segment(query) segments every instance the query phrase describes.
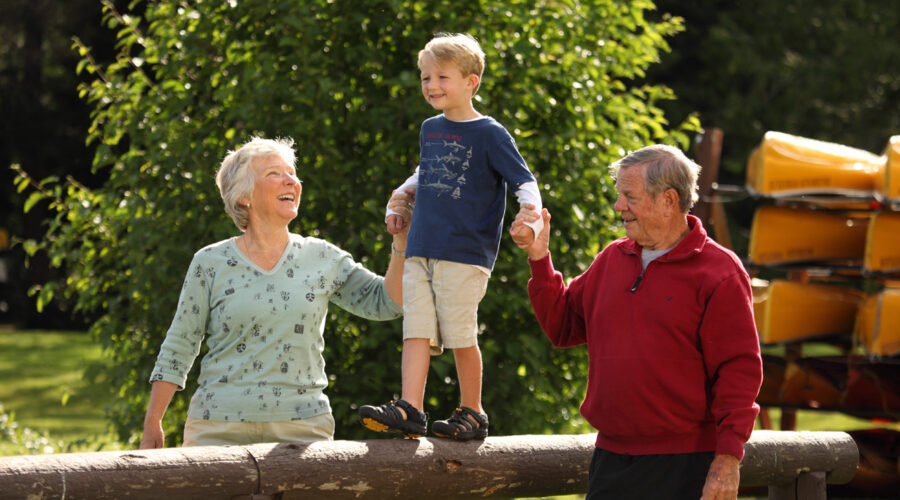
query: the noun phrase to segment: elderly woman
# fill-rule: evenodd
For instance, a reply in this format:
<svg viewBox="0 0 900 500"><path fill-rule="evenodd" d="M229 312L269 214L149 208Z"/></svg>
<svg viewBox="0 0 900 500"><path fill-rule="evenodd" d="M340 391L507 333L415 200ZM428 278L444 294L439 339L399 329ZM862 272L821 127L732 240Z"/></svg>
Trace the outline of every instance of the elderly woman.
<svg viewBox="0 0 900 500"><path fill-rule="evenodd" d="M295 171L293 141L255 138L226 156L215 178L226 210L243 234L202 248L194 255L181 292L178 307L150 377L152 387L140 448L157 448L165 446L161 421L175 391L182 389L205 336L209 351L201 360L199 387L191 400L184 432L184 446L286 441L297 442L333 439L334 425L329 401L323 390L327 385L322 352L324 347L323 332L329 303L334 303L356 315L373 320L389 320L402 315L401 288L406 232L394 235L390 263L383 279L355 262L349 254L323 240L291 233L287 225L297 216L302 188ZM406 194L396 194L389 204L408 213L410 203Z"/></svg>

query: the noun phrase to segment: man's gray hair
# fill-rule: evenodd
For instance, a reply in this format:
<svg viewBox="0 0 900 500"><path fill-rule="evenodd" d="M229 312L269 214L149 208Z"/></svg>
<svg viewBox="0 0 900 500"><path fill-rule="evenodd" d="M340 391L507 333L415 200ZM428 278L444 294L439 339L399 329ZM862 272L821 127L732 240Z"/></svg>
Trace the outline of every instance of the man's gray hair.
<svg viewBox="0 0 900 500"><path fill-rule="evenodd" d="M288 138L268 139L254 137L234 151L229 151L223 160L216 176L216 183L224 204L225 210L231 217L237 227L242 231L246 231L249 221L249 213L246 205L253 192L255 179L253 173L249 167L254 159L278 155L289 165L295 166L295 153L293 147L293 140Z"/></svg>
<svg viewBox="0 0 900 500"><path fill-rule="evenodd" d="M666 145L651 145L632 152L610 166L611 175L616 179L620 169L645 164L645 189L654 198L661 193L670 188L675 190L679 197L679 202L682 213L688 213L695 203L699 200L698 187L698 180L701 167L696 163L688 158L680 149Z"/></svg>

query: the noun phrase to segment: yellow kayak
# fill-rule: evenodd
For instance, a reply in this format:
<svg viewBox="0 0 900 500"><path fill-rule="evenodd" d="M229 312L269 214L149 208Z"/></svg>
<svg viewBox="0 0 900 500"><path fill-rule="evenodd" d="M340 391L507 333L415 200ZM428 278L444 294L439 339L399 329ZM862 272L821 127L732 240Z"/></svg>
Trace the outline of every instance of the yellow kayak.
<svg viewBox="0 0 900 500"><path fill-rule="evenodd" d="M884 197L894 201L900 201L900 135L890 137L890 139L884 153L886 160L885 174L883 177L883 182L879 183L879 190Z"/></svg>
<svg viewBox="0 0 900 500"><path fill-rule="evenodd" d="M770 131L765 134L761 143L751 154L746 167L746 186L753 192L770 196L808 194L874 195L884 175L885 158L863 150L837 144L810 139L778 132Z"/></svg>
<svg viewBox="0 0 900 500"><path fill-rule="evenodd" d="M864 346L869 354L879 356L888 356L900 353L900 289L892 288L886 288L879 293L866 297L861 303L855 327L855 334L860 343Z"/></svg>
<svg viewBox="0 0 900 500"><path fill-rule="evenodd" d="M783 280L774 280L766 286L753 286L753 301L755 321L760 339L763 344L787 342L837 334L845 334L850 335L853 331L858 308L864 296L858 291L838 286L794 282Z"/></svg>
<svg viewBox="0 0 900 500"><path fill-rule="evenodd" d="M864 267L865 271L888 273L900 271L900 212L882 212L874 215L870 221L867 232L865 250Z"/></svg>
<svg viewBox="0 0 900 500"><path fill-rule="evenodd" d="M856 213L828 212L804 209L795 209L773 206L763 206L756 210L752 223L748 254L750 262L755 265L765 265L804 262L852 261L857 265L861 264L865 253L867 229L870 213Z"/></svg>

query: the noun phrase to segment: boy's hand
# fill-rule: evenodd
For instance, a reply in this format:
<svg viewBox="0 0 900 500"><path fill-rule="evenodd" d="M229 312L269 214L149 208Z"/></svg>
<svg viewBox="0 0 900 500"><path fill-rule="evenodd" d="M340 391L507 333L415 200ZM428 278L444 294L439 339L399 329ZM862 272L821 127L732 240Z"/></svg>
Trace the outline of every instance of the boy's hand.
<svg viewBox="0 0 900 500"><path fill-rule="evenodd" d="M510 228L509 232L516 245L523 249L527 249L534 241L534 230L526 224L536 221L541 218L540 214L535 211L535 206L529 203L525 203L520 206L520 210Z"/></svg>

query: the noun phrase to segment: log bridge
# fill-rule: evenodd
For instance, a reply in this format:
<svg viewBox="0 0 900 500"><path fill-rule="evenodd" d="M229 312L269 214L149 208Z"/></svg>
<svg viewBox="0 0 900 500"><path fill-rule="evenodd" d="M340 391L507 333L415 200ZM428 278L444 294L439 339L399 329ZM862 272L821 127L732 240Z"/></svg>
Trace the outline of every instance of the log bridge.
<svg viewBox="0 0 900 500"><path fill-rule="evenodd" d="M594 448L595 434L577 435L535 435L490 437L483 441L458 442L435 438L316 442L308 444L276 443L245 445L0 457L0 499L175 499L216 498L233 500L415 498L441 499L531 497L583 493L587 490L588 467ZM768 486L769 499L826 499L826 483L842 484L852 480L859 462L857 446L848 434L840 432L806 432L756 431L746 445L741 468L741 486Z"/></svg>

